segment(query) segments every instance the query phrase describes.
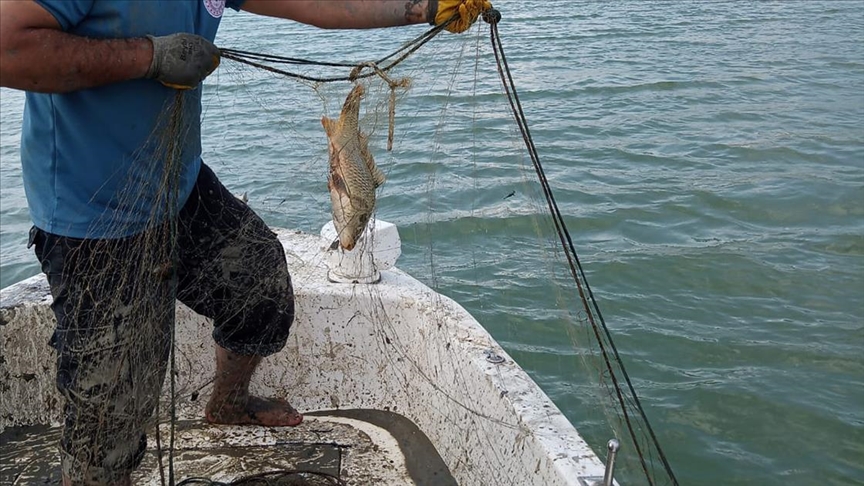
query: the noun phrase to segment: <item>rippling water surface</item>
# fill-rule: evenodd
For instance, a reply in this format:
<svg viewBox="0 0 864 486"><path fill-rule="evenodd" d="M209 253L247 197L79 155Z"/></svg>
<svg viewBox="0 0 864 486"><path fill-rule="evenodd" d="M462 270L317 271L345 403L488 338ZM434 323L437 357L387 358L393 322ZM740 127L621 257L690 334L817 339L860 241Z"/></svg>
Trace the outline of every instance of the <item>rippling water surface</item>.
<svg viewBox="0 0 864 486"><path fill-rule="evenodd" d="M682 484L864 484L864 56L864 3L848 1L750 2L643 2L589 3L555 0L502 3L501 35L540 155L597 299L653 425ZM397 223L404 240L401 267L468 307L543 387L593 445L601 446L610 435L582 370L579 332L567 332L564 314L572 296L549 276L562 273L545 207L502 96L485 25L463 36L439 36L396 70L414 83L398 104L394 152L383 152L387 110L383 98L366 119L388 180L379 196L379 218ZM250 203L271 224L315 232L327 220L326 147L319 118L336 112L348 85L314 87L226 62L206 84L204 157L233 191L249 193ZM377 59L422 31L422 27L364 32L327 32L270 19L227 13L218 45L321 60ZM0 181L2 185L2 286L37 273L34 257L24 246L29 223L18 154L22 95L0 90Z"/></svg>

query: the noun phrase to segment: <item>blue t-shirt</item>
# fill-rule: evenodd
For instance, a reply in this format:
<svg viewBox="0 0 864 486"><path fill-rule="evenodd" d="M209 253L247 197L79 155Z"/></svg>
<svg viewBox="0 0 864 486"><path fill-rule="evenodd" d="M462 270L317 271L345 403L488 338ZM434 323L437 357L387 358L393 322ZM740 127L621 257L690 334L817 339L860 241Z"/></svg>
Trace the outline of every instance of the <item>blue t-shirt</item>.
<svg viewBox="0 0 864 486"><path fill-rule="evenodd" d="M27 93L22 133L21 154L24 184L32 219L38 228L59 235L77 238L119 238L138 233L181 208L192 190L201 164L200 124L201 88L184 91L180 123L170 124L177 91L154 80L139 79L65 94ZM36 0L40 5L53 15L66 32L95 39L124 38L166 35L181 32L195 33L213 41L225 6L238 10L243 0L76 0ZM178 165L166 164L166 160L176 160ZM179 155L170 158L169 151Z"/></svg>

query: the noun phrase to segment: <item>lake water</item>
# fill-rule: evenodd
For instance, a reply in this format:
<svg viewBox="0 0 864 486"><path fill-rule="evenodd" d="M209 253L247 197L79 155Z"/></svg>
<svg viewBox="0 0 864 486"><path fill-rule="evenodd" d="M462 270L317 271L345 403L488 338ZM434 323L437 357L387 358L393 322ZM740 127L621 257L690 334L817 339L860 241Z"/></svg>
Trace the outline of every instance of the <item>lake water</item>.
<svg viewBox="0 0 864 486"><path fill-rule="evenodd" d="M502 38L539 153L597 300L664 450L682 484L840 485L864 484L864 22L864 3L857 1L739 2L582 2L553 0L500 3ZM506 106L484 24L463 35L440 35L393 72L414 82L397 104L394 151L385 153L386 92L364 120L372 128L376 158L389 179L380 191L378 217L398 225L404 242L400 267L466 306L531 374L586 437L598 449L611 436L579 355L584 346L562 309L575 308L565 284L551 276L564 272L537 183ZM344 83L315 87L225 61L205 85L204 157L233 192L247 192L252 206L271 224L316 232L329 216L326 145L319 117L334 114L350 85ZM377 59L423 31L423 27L356 32L325 32L287 22L227 12L217 45L326 61ZM2 287L39 272L32 254L25 246L29 222L18 153L23 95L0 89L0 272Z"/></svg>

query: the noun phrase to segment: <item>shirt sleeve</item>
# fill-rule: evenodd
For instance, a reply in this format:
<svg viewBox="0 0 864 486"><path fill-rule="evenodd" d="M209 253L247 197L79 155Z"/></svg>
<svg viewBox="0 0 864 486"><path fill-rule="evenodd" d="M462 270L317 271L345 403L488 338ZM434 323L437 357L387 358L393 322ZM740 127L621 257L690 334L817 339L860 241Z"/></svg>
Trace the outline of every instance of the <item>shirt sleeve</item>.
<svg viewBox="0 0 864 486"><path fill-rule="evenodd" d="M246 0L227 0L226 2L226 6L236 11L239 11L242 7Z"/></svg>
<svg viewBox="0 0 864 486"><path fill-rule="evenodd" d="M58 22L63 30L67 31L79 23L87 16L91 9L95 0L35 0L37 4L50 13ZM240 1L242 4L242 0L230 0L233 1Z"/></svg>

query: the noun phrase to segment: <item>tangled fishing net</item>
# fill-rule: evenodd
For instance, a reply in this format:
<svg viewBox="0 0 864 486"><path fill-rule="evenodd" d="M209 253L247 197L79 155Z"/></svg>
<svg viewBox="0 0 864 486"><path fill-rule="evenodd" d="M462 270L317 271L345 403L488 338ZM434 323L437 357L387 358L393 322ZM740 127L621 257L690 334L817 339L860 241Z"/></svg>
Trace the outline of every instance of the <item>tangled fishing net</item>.
<svg viewBox="0 0 864 486"><path fill-rule="evenodd" d="M498 13L487 13L494 65L481 38L468 38L456 49L447 45L447 71L442 72L411 58L423 48L445 50L431 42L444 26L436 27L381 58L344 62L316 61L224 48L220 80L238 88L218 88L214 97L227 102L231 97L247 96L258 111L247 114L258 123L278 127L283 136L276 140L252 140L264 153L280 146L288 159L293 153L318 155L292 162L290 182L318 186L320 196L304 199L250 196L250 203L265 220L285 227L318 227L329 218L323 134L317 122L321 113L334 113L352 82L367 86L362 123L381 169L391 178L398 178L404 167L387 149L429 168L425 180L406 181L401 194L390 193L384 184L379 212L397 207L402 198L424 200L427 214L399 216L411 234L406 236L406 264L432 289L444 287L482 322L493 313L484 308L484 284L502 285L485 275L501 261L488 261L483 246L520 245L509 250L542 263L542 274L524 278L525 292L554 292L559 309L536 309L538 320L546 319L568 338L587 371L567 370L597 384L609 435L588 438L597 451L611 434L619 437L629 454L618 459L626 477L646 477L649 484L677 484L627 374L588 282L534 143L517 91L518 77L511 75L498 32ZM164 111L164 117L139 156L163 163L138 165L144 170L161 170L159 190L126 191L119 206L152 206L150 229L121 250L98 245L88 251L105 255L94 267L77 269L93 287L73 291L80 300L66 303L68 314L82 318L109 311L123 313L127 325L110 336L125 343L119 355L109 343L90 343L94 361L109 356L119 364L116 377L94 388L94 399L120 395L132 398L111 414L151 425L162 483L179 484L343 484L339 478L313 471L271 471L224 482L202 477L174 477L173 463L178 400L196 402L211 383L185 389L175 373L187 358L175 351L173 302L177 297L176 276L183 250L176 215L181 209L177 194L184 148L180 142L196 123L189 116L188 95L181 92ZM491 193L493 187L483 174L506 163L522 182L519 191L523 203L509 215L536 235L533 240L508 241L500 232L495 241L484 240L483 233L510 194ZM449 356L410 356L388 332L387 309L373 286L365 289L379 304L368 312L380 326L372 330L395 347L387 351L394 362L435 359L446 363ZM440 252L430 229L442 213L467 225L453 229L465 239L459 256ZM433 168L447 157L472 165L469 178L444 178ZM471 424L483 433L483 404L460 403L455 409L474 418ZM504 88L478 87L477 70L497 70ZM437 194L451 189L472 194L470 207L461 207ZM97 424L97 438L113 432L106 417L77 417L81 423ZM448 142L452 132L473 132L471 148ZM272 84L277 80L291 93L255 91L256 83ZM231 135L217 148L226 158L210 162L229 166ZM436 106L413 104L411 98L417 92L440 103ZM237 265L254 267L258 254L238 256ZM256 239L255 229L239 225L236 230L250 240ZM84 430L66 448L74 450L76 441L95 434L93 430ZM146 390L157 389L166 382L166 401ZM477 140L479 126L498 138ZM488 457L491 464L506 463L507 457ZM448 428L462 423L455 411ZM221 115L205 110L203 122ZM450 103L455 95L475 103ZM141 173L130 173L130 182L143 177ZM315 213L310 222L297 214ZM302 290L303 280L294 280L295 288ZM106 221L121 228L125 221Z"/></svg>

